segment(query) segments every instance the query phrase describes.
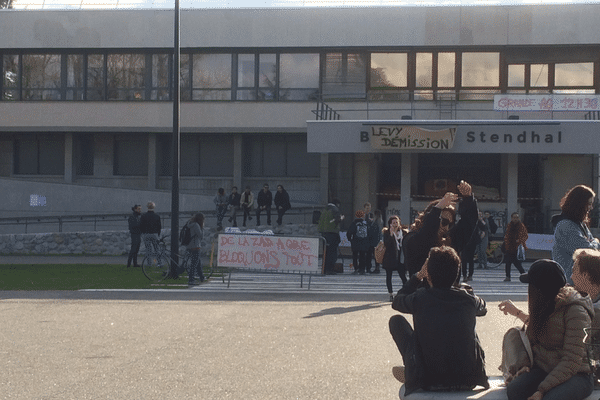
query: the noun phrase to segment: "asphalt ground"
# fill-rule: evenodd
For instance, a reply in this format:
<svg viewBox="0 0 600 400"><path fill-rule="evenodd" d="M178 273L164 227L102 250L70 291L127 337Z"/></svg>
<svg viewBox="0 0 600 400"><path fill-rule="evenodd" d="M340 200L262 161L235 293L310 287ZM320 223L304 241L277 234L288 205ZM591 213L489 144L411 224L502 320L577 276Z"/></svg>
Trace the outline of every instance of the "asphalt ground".
<svg viewBox="0 0 600 400"><path fill-rule="evenodd" d="M288 275L233 273L229 286L221 279L212 279L209 283L192 289L137 291L98 291L0 292L0 309L3 319L0 329L0 399L378 399L397 399L400 385L391 374L391 367L402 363L388 330L388 320L393 314L385 288L384 275L370 276L340 275L311 278L311 289L307 287L307 276L301 288L299 276ZM504 332L519 321L501 313L496 306L504 293L524 309L523 285L517 282L501 282L503 270L476 270L473 288L489 291L487 316L478 318L477 330L486 354L488 376L499 375L500 345ZM1 257L0 263L59 263L62 257L22 257L17 260ZM98 263L101 259L68 257L71 262Z"/></svg>

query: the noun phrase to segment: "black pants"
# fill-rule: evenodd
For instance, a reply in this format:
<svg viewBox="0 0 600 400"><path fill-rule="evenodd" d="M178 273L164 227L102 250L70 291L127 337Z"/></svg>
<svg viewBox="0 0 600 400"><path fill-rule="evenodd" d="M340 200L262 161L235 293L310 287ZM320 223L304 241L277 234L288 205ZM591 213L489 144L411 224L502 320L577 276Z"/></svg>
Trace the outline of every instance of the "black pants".
<svg viewBox="0 0 600 400"><path fill-rule="evenodd" d="M397 271L401 279L403 284L407 282L406 272L406 268L404 264L400 262L398 262L398 266L396 270L390 269L386 269L386 284L388 291L389 294L393 293L392 280L392 278L394 271Z"/></svg>
<svg viewBox="0 0 600 400"><path fill-rule="evenodd" d="M354 269L359 271L357 272L362 273L360 274L365 273L366 266L367 260L367 256L368 252L366 251L353 251L353 261Z"/></svg>
<svg viewBox="0 0 600 400"><path fill-rule="evenodd" d="M282 225L282 218L285 213L287 210L283 208L278 208L277 211L278 216L277 220L277 224L280 225Z"/></svg>
<svg viewBox="0 0 600 400"><path fill-rule="evenodd" d="M522 266L522 261L518 260L517 258L517 254L505 253L504 257L505 261L505 269L506 277L509 278L511 277L511 264L514 264L517 269L521 274L525 273L524 269Z"/></svg>
<svg viewBox="0 0 600 400"><path fill-rule="evenodd" d="M461 254L461 258L462 272L463 278L466 278L467 276L472 277L474 272L474 258L476 247L476 245L467 245L463 250Z"/></svg>
<svg viewBox="0 0 600 400"><path fill-rule="evenodd" d="M325 238L327 249L326 247L325 266L325 273L330 273L334 272L334 267L338 257L338 249L340 241L339 233L335 232L325 232L321 234Z"/></svg>
<svg viewBox="0 0 600 400"><path fill-rule="evenodd" d="M267 225L270 225L271 223L271 209L270 207L266 207L264 210L265 212L266 210L267 218ZM260 215L262 211L260 207L259 206L256 210L256 222L257 226L260 225Z"/></svg>
<svg viewBox="0 0 600 400"><path fill-rule="evenodd" d="M415 333L409 322L401 315L393 315L389 321L389 329L393 339L402 357L405 368L405 377L407 381L412 380L417 372L415 342Z"/></svg>
<svg viewBox="0 0 600 400"><path fill-rule="evenodd" d="M127 263L127 267L130 267L133 260L133 265L137 267L138 265L137 256L140 248L141 242L141 234L131 234L131 248L129 254Z"/></svg>
<svg viewBox="0 0 600 400"><path fill-rule="evenodd" d="M243 213L243 225L245 228L246 224L246 219L251 220L252 218L250 214L250 206L246 205L242 205Z"/></svg>

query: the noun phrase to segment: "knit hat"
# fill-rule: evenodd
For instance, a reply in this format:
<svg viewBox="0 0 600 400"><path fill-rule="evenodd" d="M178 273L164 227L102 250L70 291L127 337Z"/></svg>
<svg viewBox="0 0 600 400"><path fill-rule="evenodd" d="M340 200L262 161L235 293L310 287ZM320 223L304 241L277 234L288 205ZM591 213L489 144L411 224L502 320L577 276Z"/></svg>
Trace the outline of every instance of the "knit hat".
<svg viewBox="0 0 600 400"><path fill-rule="evenodd" d="M363 218L365 214L363 210L357 210L355 214L356 218Z"/></svg>
<svg viewBox="0 0 600 400"><path fill-rule="evenodd" d="M547 259L541 259L534 262L527 273L520 275L520 281L534 286L547 296L555 296L562 287L566 285L566 279L564 270L557 262Z"/></svg>

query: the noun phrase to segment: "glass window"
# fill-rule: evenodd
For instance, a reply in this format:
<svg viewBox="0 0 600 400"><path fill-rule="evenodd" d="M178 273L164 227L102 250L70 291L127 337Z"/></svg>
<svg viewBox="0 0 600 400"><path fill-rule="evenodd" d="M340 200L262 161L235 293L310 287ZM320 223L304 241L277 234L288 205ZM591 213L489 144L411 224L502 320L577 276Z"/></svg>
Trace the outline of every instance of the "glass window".
<svg viewBox="0 0 600 400"><path fill-rule="evenodd" d="M416 81L415 86L420 88L425 87L432 87L432 81L433 57L432 53L416 53Z"/></svg>
<svg viewBox="0 0 600 400"><path fill-rule="evenodd" d="M260 100L275 100L275 96L277 88L277 77L276 54L259 54L259 90L258 95Z"/></svg>
<svg viewBox="0 0 600 400"><path fill-rule="evenodd" d="M67 85L66 100L83 100L84 78L84 56L71 54L67 56Z"/></svg>
<svg viewBox="0 0 600 400"><path fill-rule="evenodd" d="M190 56L189 54L181 54L180 57L180 100L187 101L191 100L191 93Z"/></svg>
<svg viewBox="0 0 600 400"><path fill-rule="evenodd" d="M61 76L61 56L49 54L31 54L23 56L23 74L22 76L23 100L60 100Z"/></svg>
<svg viewBox="0 0 600 400"><path fill-rule="evenodd" d="M284 140L270 139L263 141L263 169L262 176L286 176L286 143Z"/></svg>
<svg viewBox="0 0 600 400"><path fill-rule="evenodd" d="M231 100L231 88L232 84L231 69L232 58L231 54L195 54L193 57L193 100Z"/></svg>
<svg viewBox="0 0 600 400"><path fill-rule="evenodd" d="M217 137L200 137L200 172L202 176L233 176L233 140L229 138Z"/></svg>
<svg viewBox="0 0 600 400"><path fill-rule="evenodd" d="M75 169L76 175L86 176L90 176L94 174L94 136L91 134L82 134L74 137L74 145L75 155L74 153Z"/></svg>
<svg viewBox="0 0 600 400"><path fill-rule="evenodd" d="M370 82L371 88L406 87L407 85L407 53L371 53L371 71Z"/></svg>
<svg viewBox="0 0 600 400"><path fill-rule="evenodd" d="M345 98L366 98L366 54L328 53L325 56L325 74L323 78L323 93L325 96Z"/></svg>
<svg viewBox="0 0 600 400"><path fill-rule="evenodd" d="M499 86L499 53L485 52L479 52L475 53L462 53L462 87L494 87Z"/></svg>
<svg viewBox="0 0 600 400"><path fill-rule="evenodd" d="M548 64L531 64L530 67L530 87L548 87Z"/></svg>
<svg viewBox="0 0 600 400"><path fill-rule="evenodd" d="M92 54L88 56L88 71L87 86L88 84L86 99L89 100L104 100L104 88L105 84L104 69L104 55L100 54Z"/></svg>
<svg viewBox="0 0 600 400"><path fill-rule="evenodd" d="M238 54L238 80L237 84L238 88L237 95L237 100L256 100L256 92L254 89L250 90L243 90L240 88L255 88L255 54Z"/></svg>
<svg viewBox="0 0 600 400"><path fill-rule="evenodd" d="M108 95L108 100L143 100L145 92L144 90L145 58L145 54L109 54L107 57L107 73Z"/></svg>
<svg viewBox="0 0 600 400"><path fill-rule="evenodd" d="M146 176L148 173L148 141L146 137L119 139L115 140L114 161L114 175L135 176Z"/></svg>
<svg viewBox="0 0 600 400"><path fill-rule="evenodd" d="M18 90L19 63L19 59L18 55L4 55L2 58L3 63L2 67L3 79L3 89L2 100L19 100L20 98Z"/></svg>
<svg viewBox="0 0 600 400"><path fill-rule="evenodd" d="M150 96L152 100L170 100L170 78L169 67L172 56L169 54L152 54L152 88Z"/></svg>
<svg viewBox="0 0 600 400"><path fill-rule="evenodd" d="M262 176L270 177L283 176L312 177L318 177L320 172L320 155L316 153L307 153L307 147L305 139L294 137L276 138L272 136L265 136L245 140L244 147L244 175L253 177Z"/></svg>
<svg viewBox="0 0 600 400"><path fill-rule="evenodd" d="M557 63L555 66L555 86L593 86L593 63Z"/></svg>
<svg viewBox="0 0 600 400"><path fill-rule="evenodd" d="M64 175L64 163L65 159L64 146L64 137L61 135L32 135L19 137L15 142L15 174L59 175Z"/></svg>
<svg viewBox="0 0 600 400"><path fill-rule="evenodd" d="M182 176L200 176L200 149L198 137L192 137L187 135L181 138L180 170ZM170 144L169 149L171 150L172 146ZM171 175L170 171L167 175Z"/></svg>
<svg viewBox="0 0 600 400"><path fill-rule="evenodd" d="M451 52L442 52L438 54L438 87L455 87L455 68L456 62L455 57L455 53Z"/></svg>
<svg viewBox="0 0 600 400"><path fill-rule="evenodd" d="M306 140L300 139L290 139L287 144L286 171L286 176L305 177L320 177L320 153L307 153L307 144Z"/></svg>
<svg viewBox="0 0 600 400"><path fill-rule="evenodd" d="M280 86L279 100L292 100L296 101L307 100L315 100L318 98L319 86L319 54L280 54L280 69L279 88Z"/></svg>
<svg viewBox="0 0 600 400"><path fill-rule="evenodd" d="M508 65L508 87L525 87L525 65L519 64L521 65Z"/></svg>

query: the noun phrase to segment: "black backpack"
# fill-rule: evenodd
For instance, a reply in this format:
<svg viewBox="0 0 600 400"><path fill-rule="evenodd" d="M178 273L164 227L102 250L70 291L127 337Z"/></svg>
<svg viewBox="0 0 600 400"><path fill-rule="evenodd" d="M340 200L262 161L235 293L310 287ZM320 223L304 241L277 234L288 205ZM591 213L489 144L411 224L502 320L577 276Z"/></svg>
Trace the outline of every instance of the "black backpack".
<svg viewBox="0 0 600 400"><path fill-rule="evenodd" d="M189 245L192 239L191 231L187 223L181 230L180 233L179 238L181 245L185 246Z"/></svg>

